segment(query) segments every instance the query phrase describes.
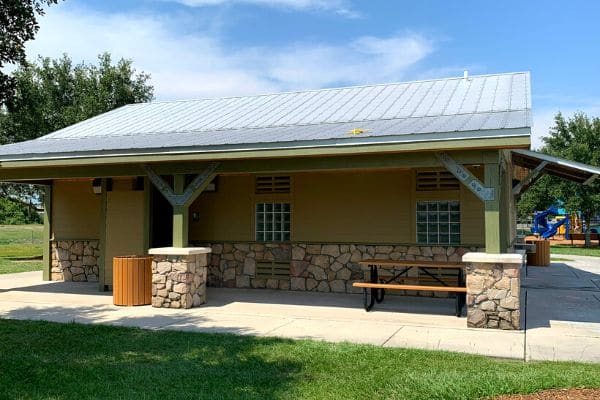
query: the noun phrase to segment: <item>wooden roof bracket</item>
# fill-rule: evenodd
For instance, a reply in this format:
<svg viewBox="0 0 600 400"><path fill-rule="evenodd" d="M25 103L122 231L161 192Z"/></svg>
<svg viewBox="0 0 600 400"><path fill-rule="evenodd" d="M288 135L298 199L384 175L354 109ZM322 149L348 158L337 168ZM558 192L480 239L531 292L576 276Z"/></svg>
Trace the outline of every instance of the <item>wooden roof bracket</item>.
<svg viewBox="0 0 600 400"><path fill-rule="evenodd" d="M599 175L595 174L589 177L584 183L583 181L583 185L590 185L591 183L595 181L598 176Z"/></svg>
<svg viewBox="0 0 600 400"><path fill-rule="evenodd" d="M447 153L444 152L440 152L435 154L449 172L453 175L482 201L491 201L495 200L495 192L494 188L485 186L469 171L465 167L458 163Z"/></svg>
<svg viewBox="0 0 600 400"><path fill-rule="evenodd" d="M549 164L547 161L542 161L541 163L528 173L529 174L513 187L512 192L516 199L520 198L523 192L527 190L531 185L544 175L545 171L544 172L545 167Z"/></svg>
<svg viewBox="0 0 600 400"><path fill-rule="evenodd" d="M193 202L215 177L219 163L210 163L200 174L196 175L193 179L181 194L176 194L169 184L148 165L142 165L142 167L146 172L150 180L153 184L164 196L171 205L175 207L189 207Z"/></svg>

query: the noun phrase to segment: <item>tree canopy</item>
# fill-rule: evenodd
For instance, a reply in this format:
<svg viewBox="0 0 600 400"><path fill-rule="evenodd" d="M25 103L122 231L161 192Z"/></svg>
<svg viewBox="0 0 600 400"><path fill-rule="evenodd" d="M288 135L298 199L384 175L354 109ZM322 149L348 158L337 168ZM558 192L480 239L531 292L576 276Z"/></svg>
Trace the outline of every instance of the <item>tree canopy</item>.
<svg viewBox="0 0 600 400"><path fill-rule="evenodd" d="M15 83L12 77L2 72L2 68L7 64L18 64L22 65L26 64L25 43L33 38L39 29L39 25L37 21L37 15L44 15L44 5L56 4L59 0L3 0L0 5L0 106L10 97Z"/></svg>
<svg viewBox="0 0 600 400"><path fill-rule="evenodd" d="M153 98L153 87L150 83L150 76L144 72L136 73L131 60L122 59L114 64L109 53L98 55L98 65L82 63L74 65L71 59L66 55L58 59L40 58L35 62L22 65L12 72L11 78L14 83L13 92L0 110L0 144L14 143L39 137L102 113L127 104L149 101ZM34 215L36 203L40 201L40 194L37 188L31 185L22 185L0 184L0 196L15 203L15 207L10 208L12 215L24 207L30 211L23 215ZM22 221L23 218L11 217L10 221ZM6 203L3 209L8 209Z"/></svg>
<svg viewBox="0 0 600 400"><path fill-rule="evenodd" d="M559 112L555 117L555 125L550 129L549 136L543 138L545 144L541 151L547 154L595 166L600 166L600 118L590 118L584 113L577 113L567 119ZM551 176L544 176L527 191L523 195L519 203L520 215L545 208L556 202L562 202L567 210L581 212L589 225L591 219L600 213L600 180L595 181L588 185L584 185Z"/></svg>
<svg viewBox="0 0 600 400"><path fill-rule="evenodd" d="M153 98L153 86L149 83L150 77L147 73L136 73L131 60L122 59L113 64L110 54L104 53L98 56L98 65L82 63L74 65L70 57L63 55L60 59L40 58L36 62L19 67L12 75L15 83L14 93L6 102L5 110L0 114L0 144L12 143L36 138L110 110L128 104L148 101Z"/></svg>

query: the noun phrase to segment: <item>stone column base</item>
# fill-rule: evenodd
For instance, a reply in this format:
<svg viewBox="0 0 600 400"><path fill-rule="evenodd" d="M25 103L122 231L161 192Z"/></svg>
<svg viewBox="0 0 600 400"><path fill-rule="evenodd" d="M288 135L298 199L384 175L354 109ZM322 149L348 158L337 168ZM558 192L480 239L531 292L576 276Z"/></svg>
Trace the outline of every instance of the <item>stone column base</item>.
<svg viewBox="0 0 600 400"><path fill-rule="evenodd" d="M207 255L211 250L207 248L155 248L148 251L154 258L152 265L152 306L159 308L181 308L185 309L199 306L206 302L207 262Z"/></svg>
<svg viewBox="0 0 600 400"><path fill-rule="evenodd" d="M504 254L466 253L462 260L466 263L467 311L467 327L513 330L521 329L520 274L523 258L523 254Z"/></svg>

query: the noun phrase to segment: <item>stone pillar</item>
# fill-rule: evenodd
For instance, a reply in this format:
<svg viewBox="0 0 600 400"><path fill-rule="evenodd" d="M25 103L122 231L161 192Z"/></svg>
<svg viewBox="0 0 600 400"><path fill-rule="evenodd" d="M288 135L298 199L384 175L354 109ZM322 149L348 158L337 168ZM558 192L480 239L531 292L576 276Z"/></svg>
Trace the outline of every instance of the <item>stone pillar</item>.
<svg viewBox="0 0 600 400"><path fill-rule="evenodd" d="M190 308L199 306L206 302L207 262L207 254L211 252L211 248L180 248L169 247L149 249L149 254L155 256L152 265L152 306L159 308Z"/></svg>
<svg viewBox="0 0 600 400"><path fill-rule="evenodd" d="M464 255L462 259L466 264L467 310L467 327L515 330L521 329L520 273L523 262L523 254L499 254L477 253L472 252Z"/></svg>

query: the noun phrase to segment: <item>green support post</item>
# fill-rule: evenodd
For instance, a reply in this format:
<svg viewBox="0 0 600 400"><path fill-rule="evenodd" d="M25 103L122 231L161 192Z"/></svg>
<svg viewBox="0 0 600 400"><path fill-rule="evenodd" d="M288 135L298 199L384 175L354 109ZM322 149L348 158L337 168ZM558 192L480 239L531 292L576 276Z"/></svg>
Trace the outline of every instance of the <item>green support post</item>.
<svg viewBox="0 0 600 400"><path fill-rule="evenodd" d="M489 200L484 202L485 208L485 239L486 253L493 253L498 254L505 250L502 243L503 239L501 232L500 198L501 196L500 173L500 165L497 163L487 163L485 166L485 186L494 189L494 200Z"/></svg>
<svg viewBox="0 0 600 400"><path fill-rule="evenodd" d="M51 206L52 204L52 185L46 185L43 187L44 191L43 199L44 211L44 215L43 222L44 220L43 237L43 280L47 281L51 280L52 259L51 254L52 210Z"/></svg>
<svg viewBox="0 0 600 400"><path fill-rule="evenodd" d="M106 289L105 274L107 262L106 257L106 228L107 218L106 220L107 212L107 178L101 178L101 198L100 221L99 251L100 253L98 261L99 277L98 281L99 287L99 291L105 291ZM112 268L112 265L108 266Z"/></svg>
<svg viewBox="0 0 600 400"><path fill-rule="evenodd" d="M173 247L188 247L188 235L189 213L189 205L173 205L173 238L172 243ZM173 190L175 194L183 194L185 190L185 175L181 174L178 174L174 176Z"/></svg>
<svg viewBox="0 0 600 400"><path fill-rule="evenodd" d="M152 210L152 199L151 184L150 180L145 176L143 182L144 188L144 245L144 254L148 254L147 253L149 249L152 236L151 216Z"/></svg>

